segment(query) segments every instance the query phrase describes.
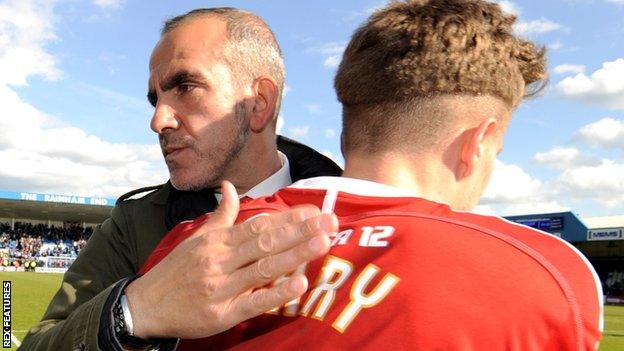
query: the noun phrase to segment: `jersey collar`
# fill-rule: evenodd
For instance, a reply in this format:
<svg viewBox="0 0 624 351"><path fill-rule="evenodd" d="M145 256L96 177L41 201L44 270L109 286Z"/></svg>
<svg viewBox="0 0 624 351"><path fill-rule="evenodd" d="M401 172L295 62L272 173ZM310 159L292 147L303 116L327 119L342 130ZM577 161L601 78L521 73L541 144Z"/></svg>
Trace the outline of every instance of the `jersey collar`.
<svg viewBox="0 0 624 351"><path fill-rule="evenodd" d="M302 180L293 184L288 188L307 189L318 189L339 191L362 196L389 197L419 197L416 193L399 188L384 184L366 180L344 177L329 177L318 177Z"/></svg>

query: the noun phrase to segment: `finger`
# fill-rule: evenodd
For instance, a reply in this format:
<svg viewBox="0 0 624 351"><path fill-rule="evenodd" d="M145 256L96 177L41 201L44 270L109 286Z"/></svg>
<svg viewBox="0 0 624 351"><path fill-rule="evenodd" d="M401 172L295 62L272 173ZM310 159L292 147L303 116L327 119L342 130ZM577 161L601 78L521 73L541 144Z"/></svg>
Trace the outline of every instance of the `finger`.
<svg viewBox="0 0 624 351"><path fill-rule="evenodd" d="M303 275L293 275L274 287L259 289L249 294L241 296L233 301L233 313L234 319L233 324L237 324L241 322L254 317L271 310L280 307L304 294L307 290L308 284L307 278Z"/></svg>
<svg viewBox="0 0 624 351"><path fill-rule="evenodd" d="M219 205L212 216L217 218L224 221L222 222L227 226L233 225L238 215L240 202L237 191L233 184L225 179L221 185L222 199Z"/></svg>
<svg viewBox="0 0 624 351"><path fill-rule="evenodd" d="M262 287L280 277L296 270L301 264L309 262L322 256L328 252L330 248L330 242L328 236L324 234L320 234L288 250L278 254L260 259L252 264L235 271L228 276L218 294L225 297L232 296L236 296L250 289Z"/></svg>
<svg viewBox="0 0 624 351"><path fill-rule="evenodd" d="M320 210L316 207L312 205L302 205L293 207L286 211L256 217L235 226L228 232L223 234L226 236L220 239L226 244L232 246L236 246L253 239L257 238L261 233L271 231L285 226L289 224L298 223L302 222L309 218L320 215Z"/></svg>
<svg viewBox="0 0 624 351"><path fill-rule="evenodd" d="M240 202L236 189L232 183L226 180L224 180L221 185L222 196L222 200L216 210L210 216L210 217L194 230L196 236L202 233L206 233L215 230L230 227L234 224L239 212Z"/></svg>
<svg viewBox="0 0 624 351"><path fill-rule="evenodd" d="M288 224L278 229L263 232L252 240L247 241L238 246L233 247L231 257L224 265L225 272L230 272L244 266L261 258L277 254L293 247L317 235L323 234L327 235L338 230L338 220L334 214L323 214L298 223Z"/></svg>

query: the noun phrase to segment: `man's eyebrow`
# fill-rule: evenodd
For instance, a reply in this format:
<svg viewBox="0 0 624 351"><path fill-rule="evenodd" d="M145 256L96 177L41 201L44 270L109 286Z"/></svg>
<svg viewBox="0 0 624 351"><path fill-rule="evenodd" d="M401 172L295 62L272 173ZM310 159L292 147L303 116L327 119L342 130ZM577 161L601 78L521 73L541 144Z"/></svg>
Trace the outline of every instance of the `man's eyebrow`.
<svg viewBox="0 0 624 351"><path fill-rule="evenodd" d="M205 81L204 77L201 74L192 72L187 70L182 70L175 73L166 79L161 83L161 87L163 91L167 91L172 89L181 84L188 81L197 81L201 82ZM156 90L150 89L147 94L147 98L151 105L155 107L157 100L157 95Z"/></svg>
<svg viewBox="0 0 624 351"><path fill-rule="evenodd" d="M197 80L204 81L203 77L198 73L190 72L192 71L183 70L175 73L169 77L162 82L161 87L163 91L168 91L185 82L192 81L199 81Z"/></svg>

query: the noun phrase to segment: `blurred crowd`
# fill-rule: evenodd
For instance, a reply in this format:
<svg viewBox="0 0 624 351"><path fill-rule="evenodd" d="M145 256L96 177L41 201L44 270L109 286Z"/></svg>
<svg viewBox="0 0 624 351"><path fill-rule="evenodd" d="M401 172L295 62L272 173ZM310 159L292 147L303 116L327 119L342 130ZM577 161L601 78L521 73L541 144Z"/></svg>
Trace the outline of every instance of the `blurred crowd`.
<svg viewBox="0 0 624 351"><path fill-rule="evenodd" d="M75 258L85 245L87 240L92 233L92 227L83 227L77 223L66 222L61 226L15 222L13 227L8 223L0 223L0 250L2 257L1 263L5 266L20 266L29 261L33 261L42 263L42 259L46 257L60 257Z"/></svg>
<svg viewBox="0 0 624 351"><path fill-rule="evenodd" d="M615 270L608 273L607 278L603 282L603 291L606 296L613 296L624 297L624 272Z"/></svg>

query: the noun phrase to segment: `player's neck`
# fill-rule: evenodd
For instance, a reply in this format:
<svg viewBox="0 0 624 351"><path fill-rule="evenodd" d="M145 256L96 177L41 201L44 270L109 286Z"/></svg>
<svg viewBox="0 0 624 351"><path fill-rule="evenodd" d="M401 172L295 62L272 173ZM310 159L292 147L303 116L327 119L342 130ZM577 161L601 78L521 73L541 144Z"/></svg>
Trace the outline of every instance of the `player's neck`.
<svg viewBox="0 0 624 351"><path fill-rule="evenodd" d="M453 175L442 162L433 157L416 157L393 153L371 155L355 154L348 155L343 173L343 177L362 179L376 182L407 190L419 197L438 202L450 204L453 199L451 194L453 189L449 189L450 179Z"/></svg>

